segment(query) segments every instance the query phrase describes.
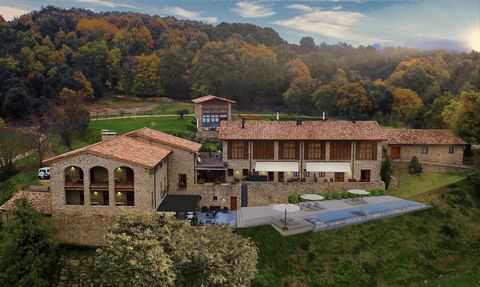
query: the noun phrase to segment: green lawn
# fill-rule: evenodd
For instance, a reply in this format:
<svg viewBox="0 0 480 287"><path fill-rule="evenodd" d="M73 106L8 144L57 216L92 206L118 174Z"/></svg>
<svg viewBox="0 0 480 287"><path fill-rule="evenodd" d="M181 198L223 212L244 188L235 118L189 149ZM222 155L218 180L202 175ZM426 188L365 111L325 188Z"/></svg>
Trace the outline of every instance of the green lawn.
<svg viewBox="0 0 480 287"><path fill-rule="evenodd" d="M391 195L409 199L414 199L422 194L439 188L451 184L455 183L463 179L471 173L471 171L449 172L430 172L426 171L418 175L412 175L405 171L400 173L399 178L399 189L395 191L390 192Z"/></svg>
<svg viewBox="0 0 480 287"><path fill-rule="evenodd" d="M152 113L158 115L173 115L177 114L177 111L180 110L184 109L188 110L188 114L193 114L194 110L194 106L193 104L181 103L162 103L164 104L160 104L153 109Z"/></svg>
<svg viewBox="0 0 480 287"><path fill-rule="evenodd" d="M438 280L442 277L464 272L476 272L480 263L480 195L469 181L464 180L452 185L427 192L429 203L433 203L433 208L408 215L375 221L320 233L309 233L288 237L281 236L269 226L241 229L236 232L253 239L260 251L259 272L252 286L407 286L433 280ZM477 286L478 282L474 277L470 280L466 280L462 286Z"/></svg>

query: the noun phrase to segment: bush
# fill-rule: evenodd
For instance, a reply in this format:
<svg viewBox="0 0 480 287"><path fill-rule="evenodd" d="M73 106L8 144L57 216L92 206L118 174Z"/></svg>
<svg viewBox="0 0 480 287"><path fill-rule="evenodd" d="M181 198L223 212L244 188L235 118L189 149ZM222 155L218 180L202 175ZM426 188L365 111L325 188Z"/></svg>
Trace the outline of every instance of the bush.
<svg viewBox="0 0 480 287"><path fill-rule="evenodd" d="M422 173L423 169L422 166L418 160L419 159L415 156L413 156L409 164L409 173L412 174L417 174Z"/></svg>
<svg viewBox="0 0 480 287"><path fill-rule="evenodd" d="M300 198L299 195L290 195L288 198L288 202L291 203L295 204L300 202Z"/></svg>
<svg viewBox="0 0 480 287"><path fill-rule="evenodd" d="M369 191L371 196L378 196L385 195L385 193L386 191L382 189L374 189Z"/></svg>
<svg viewBox="0 0 480 287"><path fill-rule="evenodd" d="M386 160L382 162L380 174L381 176L381 180L385 183L385 187L388 189L390 183L391 177L391 176L393 173L391 162L389 157L388 159L388 156Z"/></svg>

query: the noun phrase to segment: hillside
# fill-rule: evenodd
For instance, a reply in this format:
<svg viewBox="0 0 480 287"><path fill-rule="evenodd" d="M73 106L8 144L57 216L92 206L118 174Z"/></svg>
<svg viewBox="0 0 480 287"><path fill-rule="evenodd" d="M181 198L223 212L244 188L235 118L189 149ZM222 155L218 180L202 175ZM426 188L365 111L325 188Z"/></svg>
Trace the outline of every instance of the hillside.
<svg viewBox="0 0 480 287"><path fill-rule="evenodd" d="M63 9L50 6L7 22L0 18L0 116L11 122L23 121L31 115L43 116L52 104L61 104L59 94L65 87L84 96L86 101L93 102L110 95L122 95L128 98L167 97L174 99L186 99L210 93L237 101L237 107L253 110L278 110L308 114L321 114L324 110L330 118L336 116L360 119L374 119L390 125L409 125L419 127L443 127L447 125L441 115L446 105L465 91L477 91L480 86L480 56L475 52L458 54L439 51L421 51L413 49L387 47L381 50L368 46L353 47L347 44L328 45L315 43L311 37L303 37L299 45L286 43L275 30L250 24L222 23L215 26L199 22L134 13L107 12L99 13L81 9Z"/></svg>
<svg viewBox="0 0 480 287"><path fill-rule="evenodd" d="M477 286L480 277L478 268L479 264L480 212L479 180L478 175L453 184L419 195L424 202L431 204L433 208L414 214L357 225L321 233L311 233L283 238L269 226L237 230L240 234L253 238L260 250L259 273L252 286L426 286L461 286Z"/></svg>

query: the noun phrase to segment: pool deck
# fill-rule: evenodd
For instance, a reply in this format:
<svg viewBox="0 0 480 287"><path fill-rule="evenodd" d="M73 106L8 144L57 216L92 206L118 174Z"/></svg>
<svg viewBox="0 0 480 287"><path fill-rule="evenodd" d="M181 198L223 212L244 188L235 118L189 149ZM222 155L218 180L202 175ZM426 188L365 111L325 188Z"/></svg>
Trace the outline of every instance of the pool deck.
<svg viewBox="0 0 480 287"><path fill-rule="evenodd" d="M385 218L422 210L430 207L420 203L412 207L396 209L374 214L368 214L356 216L352 218L337 221L326 224L322 223L316 225L306 220L325 213L351 209L360 210L369 206L397 201L402 199L391 196L374 196L362 198L367 202L361 205L353 205L347 202L347 199L321 201L317 202L325 209L311 211L301 210L297 212L287 213L287 231L283 227L285 223L281 221L284 217L284 213L275 210L270 206L246 207L240 208L237 213L237 228L267 225L272 225L277 231L286 236L311 231L322 231L354 224L362 223L371 220Z"/></svg>

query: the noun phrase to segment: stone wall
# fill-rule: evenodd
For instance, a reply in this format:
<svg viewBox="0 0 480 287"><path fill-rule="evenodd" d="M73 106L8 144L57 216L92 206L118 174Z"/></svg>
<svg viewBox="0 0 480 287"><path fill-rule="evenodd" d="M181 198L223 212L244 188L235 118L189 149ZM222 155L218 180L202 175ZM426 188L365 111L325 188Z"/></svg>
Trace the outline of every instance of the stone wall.
<svg viewBox="0 0 480 287"><path fill-rule="evenodd" d="M112 226L114 217L110 216L106 216L96 215L86 216L83 214L70 214L66 216L56 216L52 218L57 227L56 236L58 241L64 244L82 245L89 246L101 246L105 241L105 236L111 226Z"/></svg>
<svg viewBox="0 0 480 287"><path fill-rule="evenodd" d="M218 139L219 132L217 131L210 131L198 130L195 135L195 140L198 141L210 139Z"/></svg>
<svg viewBox="0 0 480 287"><path fill-rule="evenodd" d="M382 142L377 142L377 160L355 160L355 143L351 144L352 153L351 151L352 157L350 161L351 169L351 173L345 175L345 182L352 178L359 181L361 177L361 170L370 170L371 180L373 182L381 180L380 173L382 158ZM242 170L246 169L250 172L255 168L257 160L253 158L253 145L251 141L248 144L248 159L228 159L228 142L223 140L223 159L227 164L229 169L233 169L234 171L233 176L227 176L227 182L231 182L236 178L238 179L242 177ZM308 182L314 182L314 174L318 182L324 182L326 179L329 183L335 177L333 172L324 174L326 175L321 178L319 173L310 173L308 177L304 170L307 162L318 162L323 160L305 160L303 156L304 146L302 141L300 147L300 160L295 160L299 165L300 177L304 178ZM293 161L291 160L280 160L278 156L279 146L278 141L274 141L274 160L258 160L259 161ZM324 161L329 162L330 147L329 142L326 142L325 152L326 154ZM293 177L293 173L285 172L285 181L289 178ZM278 173L274 172L274 182L278 182ZM262 173L262 175L267 175L267 173Z"/></svg>
<svg viewBox="0 0 480 287"><path fill-rule="evenodd" d="M461 165L454 165L442 164L427 162L422 162L421 164L424 171L442 172L455 171L469 170L473 168L467 166ZM404 170L404 171L408 170L409 162L411 161L407 161L396 160L392 161L392 165L393 169L398 171L400 170Z"/></svg>
<svg viewBox="0 0 480 287"><path fill-rule="evenodd" d="M277 203L287 203L289 195L312 193L344 192L350 189L364 189L368 190L377 189L385 189L385 184L381 181L375 182L355 182L333 183L319 183L297 182L282 183L268 182L246 182L248 185L248 206L254 206L267 205ZM199 206L221 206L231 208L231 200L236 200L239 208L241 205L241 183L236 184L195 184L193 193L182 192L181 194L197 194L202 196Z"/></svg>
<svg viewBox="0 0 480 287"><path fill-rule="evenodd" d="M442 164L454 166L459 166L463 165L463 146L454 146L454 154L449 154L449 145L428 145L428 154L421 154L422 145L400 145L400 159L394 159L394 161L410 161L413 156L416 156L422 164L425 163ZM388 153L389 157L390 155L391 148L387 148Z"/></svg>
<svg viewBox="0 0 480 287"><path fill-rule="evenodd" d="M179 174L187 174L187 186L186 191L188 192L191 188L195 182L195 153L163 144L150 140L140 137L136 137L137 140L142 140L149 143L149 144L153 144L172 151L168 158L168 188L169 192L174 193L179 189L178 184L179 178Z"/></svg>
<svg viewBox="0 0 480 287"><path fill-rule="evenodd" d="M82 214L86 216L97 215L112 215L121 212L119 207L116 206L115 199L115 184L114 173L116 168L124 166L132 169L134 173L134 206L122 206L122 209L145 212L153 212L155 208L152 204L152 195L154 183L153 171L139 166L127 164L122 162L90 154L81 154L63 159L51 164L51 180L50 180L52 196L52 210L53 216L62 216L65 214ZM109 186L108 190L109 194L109 206L90 205L90 169L96 166L105 167L108 172ZM84 205L66 205L65 196L65 169L72 166L79 167L83 172L84 194ZM166 164L161 168L167 168Z"/></svg>

